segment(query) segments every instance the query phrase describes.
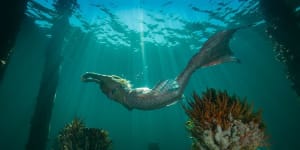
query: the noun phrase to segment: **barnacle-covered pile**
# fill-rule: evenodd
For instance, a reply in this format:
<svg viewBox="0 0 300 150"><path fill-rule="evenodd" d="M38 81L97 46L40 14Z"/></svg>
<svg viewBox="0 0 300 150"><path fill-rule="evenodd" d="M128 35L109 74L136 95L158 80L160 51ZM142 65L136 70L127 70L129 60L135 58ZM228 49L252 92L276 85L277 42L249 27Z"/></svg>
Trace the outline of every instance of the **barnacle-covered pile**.
<svg viewBox="0 0 300 150"><path fill-rule="evenodd" d="M253 112L253 109L251 105L247 104L245 100L241 101L237 96L229 96L227 92L216 91L215 89L207 89L207 91L203 93L202 97L199 97L195 92L193 96L193 101L188 102L188 105L183 107L190 119L186 124L187 129L189 130L193 139L193 149L202 150L254 150L260 147L264 147L267 143L266 141L265 126L262 120L261 115L261 111L257 112Z"/></svg>
<svg viewBox="0 0 300 150"><path fill-rule="evenodd" d="M272 1L274 0L260 0L260 8L265 21L266 21L266 32L274 44L274 50L276 54L276 58L281 62L286 65L286 69L287 73L286 76L292 83L292 87L300 97L300 71L299 67L300 59L300 46L299 42L300 36L300 13L299 9L300 5L300 1L282 0Z"/></svg>
<svg viewBox="0 0 300 150"><path fill-rule="evenodd" d="M111 149L112 142L108 136L108 132L102 129L92 128L86 128L83 122L77 118L75 118L71 123L66 125L62 130L58 136L57 147L60 150L106 150Z"/></svg>

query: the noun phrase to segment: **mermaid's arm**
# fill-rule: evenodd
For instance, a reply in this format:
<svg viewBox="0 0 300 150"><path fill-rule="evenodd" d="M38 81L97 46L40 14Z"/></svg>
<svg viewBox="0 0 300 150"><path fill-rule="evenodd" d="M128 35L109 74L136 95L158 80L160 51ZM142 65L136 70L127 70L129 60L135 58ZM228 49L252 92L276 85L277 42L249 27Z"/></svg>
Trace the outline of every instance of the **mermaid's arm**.
<svg viewBox="0 0 300 150"><path fill-rule="evenodd" d="M99 75L96 73L89 72L85 73L83 76L82 74L81 81L84 82L93 82L100 83L100 80L98 80L99 76L98 78Z"/></svg>
<svg viewBox="0 0 300 150"><path fill-rule="evenodd" d="M81 78L81 81L84 82L94 82L99 83L100 81L96 79L88 78L87 79Z"/></svg>

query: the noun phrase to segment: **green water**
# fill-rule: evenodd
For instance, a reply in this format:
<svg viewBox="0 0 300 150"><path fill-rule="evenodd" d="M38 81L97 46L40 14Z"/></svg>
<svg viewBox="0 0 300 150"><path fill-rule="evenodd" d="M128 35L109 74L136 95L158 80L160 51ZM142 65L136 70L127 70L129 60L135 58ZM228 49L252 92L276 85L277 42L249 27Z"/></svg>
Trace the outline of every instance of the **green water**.
<svg viewBox="0 0 300 150"><path fill-rule="evenodd" d="M146 150L149 143L159 143L160 150L183 150L190 149L191 143L190 136L184 126L188 118L181 106L190 97L193 91L200 93L207 88L225 89L229 92L246 98L253 104L256 109L263 108L263 115L270 138L271 149L300 149L298 140L300 117L300 102L285 76L285 66L276 60L272 42L266 33L264 23L237 32L231 41L230 46L236 57L240 59L242 63L228 63L198 70L193 75L184 93L185 99L174 105L162 109L150 111L133 110L129 111L119 104L107 98L100 90L97 84L89 83L81 83L80 76L87 71L118 75L129 80L134 87L152 87L157 83L162 80L176 77L184 68L191 56L197 52L207 38L217 31L261 21L263 16L259 13L256 1L244 2L229 2L226 7L222 7L215 1L209 1L201 3L194 1L183 2L179 1L160 2L156 1L136 1L125 4L121 1L105 2L84 2L79 1L81 13L81 18L70 19L70 28L60 31L65 40L60 47L63 60L60 65L59 82L57 87L54 107L52 113L51 126L49 136L49 143L53 142L60 129L75 117L81 117L88 127L103 128L107 130L113 141L113 149L120 150ZM23 150L27 141L31 119L35 105L45 61L45 51L51 44L51 37L56 37L50 26L56 23L51 22L45 26L36 22L33 13L27 12L19 33L14 50L3 81L0 87L0 118L2 119L0 127L0 149ZM99 7L87 5L92 3L101 4ZM225 17L221 15L227 12L232 12ZM44 5L51 3L43 0ZM88 23L89 27L84 27L84 23Z"/></svg>

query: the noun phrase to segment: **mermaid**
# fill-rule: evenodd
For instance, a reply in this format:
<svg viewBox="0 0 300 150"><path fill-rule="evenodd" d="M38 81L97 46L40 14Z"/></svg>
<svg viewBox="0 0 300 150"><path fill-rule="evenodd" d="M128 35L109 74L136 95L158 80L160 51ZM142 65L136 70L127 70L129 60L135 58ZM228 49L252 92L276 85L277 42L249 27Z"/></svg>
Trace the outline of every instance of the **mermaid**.
<svg viewBox="0 0 300 150"><path fill-rule="evenodd" d="M233 56L233 54L229 47L229 42L234 33L241 28L233 28L235 29L224 30L216 33L206 41L200 50L191 58L189 62L185 68L176 78L163 81L159 83L152 88L151 89L142 87L140 88L132 88L132 87L128 80L127 80L115 75L107 75L90 72L83 74L81 80L84 82L93 82L97 83L102 91L108 98L113 100L121 104L129 110L135 109L146 110L152 110L162 108L180 100L191 76L197 69L216 65L221 64L227 62L240 62L237 58Z"/></svg>

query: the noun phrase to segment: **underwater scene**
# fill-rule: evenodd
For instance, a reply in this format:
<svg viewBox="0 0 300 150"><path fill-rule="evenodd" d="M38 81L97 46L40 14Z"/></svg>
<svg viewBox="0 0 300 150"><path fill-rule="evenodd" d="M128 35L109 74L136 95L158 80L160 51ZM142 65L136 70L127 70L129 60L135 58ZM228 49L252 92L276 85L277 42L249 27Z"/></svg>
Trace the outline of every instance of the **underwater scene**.
<svg viewBox="0 0 300 150"><path fill-rule="evenodd" d="M300 0L294 0L121 0L12 0L1 3L0 78L0 150L155 150L299 150L300 118Z"/></svg>

